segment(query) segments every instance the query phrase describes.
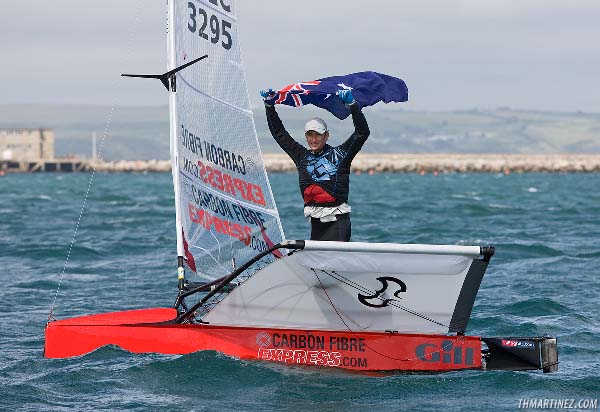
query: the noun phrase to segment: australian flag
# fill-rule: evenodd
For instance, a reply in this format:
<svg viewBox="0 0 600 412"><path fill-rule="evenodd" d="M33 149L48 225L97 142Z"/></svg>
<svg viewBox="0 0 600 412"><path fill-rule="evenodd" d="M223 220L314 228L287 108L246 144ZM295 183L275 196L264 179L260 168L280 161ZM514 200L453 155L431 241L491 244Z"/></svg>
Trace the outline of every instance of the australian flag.
<svg viewBox="0 0 600 412"><path fill-rule="evenodd" d="M298 107L309 104L313 104L330 112L339 119L345 119L351 113L341 100L336 94L337 90L344 89L351 90L354 97L360 107L370 106L380 101L387 103L392 102L404 102L408 100L408 90L404 81L395 77L371 71L366 71L345 75L328 77L312 81L292 84L277 91L276 104L281 104Z"/></svg>

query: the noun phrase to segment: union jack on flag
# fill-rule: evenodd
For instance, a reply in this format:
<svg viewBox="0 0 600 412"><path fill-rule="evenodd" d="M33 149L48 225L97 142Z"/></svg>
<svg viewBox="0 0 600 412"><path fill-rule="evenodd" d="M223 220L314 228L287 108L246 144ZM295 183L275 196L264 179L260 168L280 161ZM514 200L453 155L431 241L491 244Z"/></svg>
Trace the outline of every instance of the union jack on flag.
<svg viewBox="0 0 600 412"><path fill-rule="evenodd" d="M370 71L366 71L340 76L333 76L307 82L294 83L276 91L276 104L282 104L297 107L309 104L313 104L330 112L339 119L345 119L351 113L335 93L339 90L344 89L351 90L354 97L360 107L370 106L380 101L387 103L392 102L404 102L408 100L408 90L404 81L398 78Z"/></svg>

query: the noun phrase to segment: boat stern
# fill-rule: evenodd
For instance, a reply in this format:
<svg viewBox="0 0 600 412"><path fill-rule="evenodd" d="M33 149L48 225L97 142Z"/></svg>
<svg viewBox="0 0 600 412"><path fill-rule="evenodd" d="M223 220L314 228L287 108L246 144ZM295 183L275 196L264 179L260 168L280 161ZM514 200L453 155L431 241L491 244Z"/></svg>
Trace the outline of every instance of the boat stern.
<svg viewBox="0 0 600 412"><path fill-rule="evenodd" d="M545 336L543 337L528 337L482 338L482 340L488 347L482 351L486 370L532 370L541 369L544 373L548 373L558 371L558 360L557 339L553 337Z"/></svg>

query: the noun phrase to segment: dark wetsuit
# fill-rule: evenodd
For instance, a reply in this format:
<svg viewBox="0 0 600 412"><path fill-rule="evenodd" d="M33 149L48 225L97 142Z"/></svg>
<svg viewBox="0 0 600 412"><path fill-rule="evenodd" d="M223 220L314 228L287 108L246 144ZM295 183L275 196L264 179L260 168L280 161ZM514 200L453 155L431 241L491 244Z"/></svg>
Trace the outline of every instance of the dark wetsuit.
<svg viewBox="0 0 600 412"><path fill-rule="evenodd" d="M352 160L362 147L369 135L369 128L364 115L357 104L349 105L355 129L354 133L342 144L336 147L326 144L320 153L314 154L302 145L295 141L286 130L274 107L265 105L268 124L271 133L279 145L290 157L294 162L298 170L300 191L305 201L305 206L333 207L348 202L350 167ZM349 213L336 215L337 220L330 222L321 222L320 219L311 218L311 240L326 240L349 241L351 232ZM307 201L307 193L316 185L329 196L329 201L323 202L314 201L314 197Z"/></svg>

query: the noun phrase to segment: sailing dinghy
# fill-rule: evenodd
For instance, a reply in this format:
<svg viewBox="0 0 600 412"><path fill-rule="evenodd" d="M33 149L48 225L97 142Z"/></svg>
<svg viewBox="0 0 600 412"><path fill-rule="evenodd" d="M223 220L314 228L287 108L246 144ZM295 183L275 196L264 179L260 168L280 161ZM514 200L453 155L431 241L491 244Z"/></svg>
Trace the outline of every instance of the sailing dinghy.
<svg viewBox="0 0 600 412"><path fill-rule="evenodd" d="M465 332L481 280L494 253L493 246L475 246L324 242L305 240L286 240L261 155L247 93L233 0L168 0L168 72L160 75L126 75L160 79L169 92L171 154L175 197L179 291L173 307L123 311L58 320L49 319L46 329L45 357L63 358L83 355L109 344L134 353L185 354L203 350L214 350L237 358L362 371L444 371L468 369L558 370L556 339L548 337L517 338L466 336Z"/></svg>

